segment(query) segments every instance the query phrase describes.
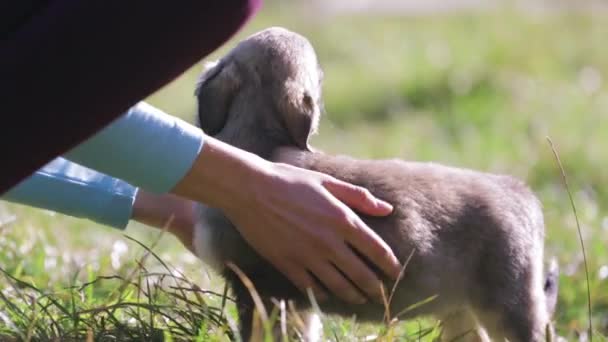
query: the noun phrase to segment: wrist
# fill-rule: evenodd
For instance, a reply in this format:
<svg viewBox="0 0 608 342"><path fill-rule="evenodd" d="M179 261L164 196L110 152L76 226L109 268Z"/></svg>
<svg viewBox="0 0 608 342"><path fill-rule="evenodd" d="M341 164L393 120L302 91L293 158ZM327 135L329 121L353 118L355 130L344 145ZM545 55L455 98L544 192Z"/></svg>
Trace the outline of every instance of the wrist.
<svg viewBox="0 0 608 342"><path fill-rule="evenodd" d="M180 239L186 246L191 247L193 231L197 217L195 203L171 194L166 194L160 195L151 193L138 189L135 199L131 219L144 224L161 229L165 229Z"/></svg>
<svg viewBox="0 0 608 342"><path fill-rule="evenodd" d="M172 193L218 208L227 209L240 206L242 201L250 198L256 184L260 182L271 168L271 163L257 156L210 137L205 137L205 145L190 169L174 188Z"/></svg>

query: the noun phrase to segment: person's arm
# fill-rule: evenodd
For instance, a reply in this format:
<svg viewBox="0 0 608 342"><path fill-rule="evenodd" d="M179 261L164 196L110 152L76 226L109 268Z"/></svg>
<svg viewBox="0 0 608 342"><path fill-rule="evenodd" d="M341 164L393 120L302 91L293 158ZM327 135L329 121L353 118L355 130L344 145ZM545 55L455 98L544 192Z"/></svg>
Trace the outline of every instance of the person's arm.
<svg viewBox="0 0 608 342"><path fill-rule="evenodd" d="M303 290L308 287L313 288L318 296L323 296L323 291L308 273L313 272L335 295L352 302L361 302L362 294L341 273L356 283L367 296L379 299L381 295L379 279L348 246L352 246L394 278L399 274L399 263L390 249L346 204L368 215L385 215L391 212L391 206L376 199L366 190L318 173L274 163L204 135L201 130L148 105L141 103L133 108L122 118L70 152L66 156L79 163L104 172L156 193L168 192L222 209L249 243L260 253ZM164 218L163 213L157 211L159 195L148 194L152 204L144 212L160 215L152 223ZM191 228L173 231L187 246L191 247Z"/></svg>
<svg viewBox="0 0 608 342"><path fill-rule="evenodd" d="M308 273L313 272L331 290L343 299L353 302L361 302L362 294L339 271L355 282L367 296L378 299L381 295L377 276L350 249L349 244L376 264L386 273L396 277L399 272L399 263L389 248L346 204L368 215L385 215L391 212L391 206L376 199L366 190L318 173L274 163L204 135L200 129L142 103L130 110L129 114L65 155L77 162L126 180L154 192L167 192L222 209L253 247L302 289L312 287L320 297L324 293ZM191 229L173 231L187 246L191 246ZM147 213L158 213L152 204ZM149 199L158 198L150 193Z"/></svg>
<svg viewBox="0 0 608 342"><path fill-rule="evenodd" d="M0 179L0 195L44 165L92 135L118 117L131 106L169 82L221 45L238 30L259 7L262 0L234 0L214 1L184 0L172 2L135 0L131 1L113 0L99 1L58 0L47 1L48 5L34 14L14 32L0 39L0 101L3 113L11 113L2 116L4 129L0 137L0 155L10 163L3 163ZM1 13L8 17L12 13Z"/></svg>
<svg viewBox="0 0 608 342"><path fill-rule="evenodd" d="M57 158L3 195L0 199L30 206L54 211L71 216L88 219L104 225L120 229L124 229L131 218L133 205L138 190L128 183L84 167L62 158Z"/></svg>
<svg viewBox="0 0 608 342"><path fill-rule="evenodd" d="M88 168L63 158L58 158L41 169L5 194L0 199L58 212L66 215L83 218L123 230L130 219L158 228L166 228L179 238L187 247L191 247L191 232L194 225L194 203L167 193L188 170L199 153L203 142L203 135L201 130L142 102L129 110L120 118L65 156L86 163ZM124 180L109 176L98 170L108 171L123 178L130 179L152 191L164 194L154 194L147 190L139 189Z"/></svg>
<svg viewBox="0 0 608 342"><path fill-rule="evenodd" d="M204 137L202 130L178 118L171 116L156 108L141 101L131 108L120 118L87 140L65 154L65 158L84 166L126 181L134 185L155 193L168 193L191 167L195 159L199 154L203 145Z"/></svg>
<svg viewBox="0 0 608 342"><path fill-rule="evenodd" d="M192 202L166 194L186 173L199 153L203 142L203 134L201 130L177 118L171 116L141 101L121 117L100 132L65 155L69 160L58 158L3 195L3 199L31 206L55 211L71 216L84 218L122 230L131 219L160 228L169 224L169 231L180 237L188 236L193 224ZM139 190L129 183L134 183L148 190ZM185 245L189 247L191 243L182 238ZM153 195L150 191L163 194Z"/></svg>
<svg viewBox="0 0 608 342"><path fill-rule="evenodd" d="M66 215L90 220L117 229L125 229L130 219L160 229L164 229L173 234L187 247L192 250L192 232L196 219L194 202L169 194L155 194L136 188L128 183L84 167L63 158L57 158L0 197L1 200L53 211Z"/></svg>
<svg viewBox="0 0 608 342"><path fill-rule="evenodd" d="M400 270L398 261L390 249L347 205L369 215L385 215L391 212L391 206L377 199L364 189L342 182L326 175L271 162L207 136L198 128L142 103L136 106L120 119L65 155L75 161L156 192L170 191L175 195L221 208L249 243L264 257L282 272L301 289L312 288L319 298L325 297L324 290L313 280L312 273L340 298L357 303L364 301L363 293L380 301L381 292L379 279L352 250L350 245L377 265L388 275L396 277ZM181 213L193 213L190 202L166 195L145 193L139 212L146 222L159 226L173 213L166 210L167 200L183 209ZM192 227L187 225L171 230L190 248Z"/></svg>

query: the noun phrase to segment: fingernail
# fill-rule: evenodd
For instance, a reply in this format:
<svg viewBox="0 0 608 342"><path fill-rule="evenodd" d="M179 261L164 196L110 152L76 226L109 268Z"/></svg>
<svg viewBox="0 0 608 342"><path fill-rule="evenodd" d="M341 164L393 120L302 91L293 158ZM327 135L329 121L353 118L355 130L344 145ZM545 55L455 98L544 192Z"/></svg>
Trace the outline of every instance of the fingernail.
<svg viewBox="0 0 608 342"><path fill-rule="evenodd" d="M397 280L398 279L401 272L402 266L399 262L396 262L395 266L392 273L393 273L392 276L393 280Z"/></svg>
<svg viewBox="0 0 608 342"><path fill-rule="evenodd" d="M392 211L393 210L393 206L389 203L385 201L378 199L376 199L376 203L377 207L381 207L380 208Z"/></svg>

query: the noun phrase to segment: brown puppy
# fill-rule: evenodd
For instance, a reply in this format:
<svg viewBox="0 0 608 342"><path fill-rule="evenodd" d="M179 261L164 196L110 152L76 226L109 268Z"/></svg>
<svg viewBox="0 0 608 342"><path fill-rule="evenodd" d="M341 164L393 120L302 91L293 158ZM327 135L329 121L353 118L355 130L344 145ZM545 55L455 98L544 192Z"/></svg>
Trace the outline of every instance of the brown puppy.
<svg viewBox="0 0 608 342"><path fill-rule="evenodd" d="M359 160L343 156L333 156L311 151L308 140L317 128L321 111L321 92L322 74L313 48L304 37L281 28L270 28L255 34L242 42L212 68L204 73L197 88L200 125L207 134L268 159L282 146L297 146L301 151L289 155L294 165L328 174L351 183L366 187L375 195L393 204L394 212L386 218L363 217L364 221L388 243L402 262L412 256L391 300L391 315L437 294L434 300L409 312L406 317L430 314L444 320L444 339L449 340L458 337L518 341L542 341L554 307L557 293L556 272L551 272L546 282L543 275L544 224L540 203L531 191L519 180L509 177L427 163L408 162L399 160ZM309 301L281 274L251 249L220 210L201 206L201 221L195 233L195 247L199 256L225 276L235 292L244 339L250 337L253 304L249 292L226 265L226 261L234 263L250 278L267 305L272 297L293 300L301 310L308 308ZM386 309L381 304L349 305L333 297L320 305L325 312L357 317L361 320L381 321ZM393 284L385 279L388 290Z"/></svg>

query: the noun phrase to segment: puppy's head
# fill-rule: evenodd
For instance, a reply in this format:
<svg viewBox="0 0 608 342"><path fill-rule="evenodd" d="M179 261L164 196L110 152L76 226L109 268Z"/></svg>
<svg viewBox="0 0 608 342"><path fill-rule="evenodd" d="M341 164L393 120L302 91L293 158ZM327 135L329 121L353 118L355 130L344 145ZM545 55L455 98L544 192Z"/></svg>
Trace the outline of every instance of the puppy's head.
<svg viewBox="0 0 608 342"><path fill-rule="evenodd" d="M257 120L271 122L270 126L280 127L286 131L293 144L303 149L310 149L308 143L309 137L316 132L322 109L321 91L323 74L319 66L315 52L308 40L300 35L280 27L272 27L256 33L240 43L216 64L205 71L201 77L196 90L198 101L198 116L201 127L208 135L217 135L231 118L231 111L235 108L247 108L247 102L263 103L267 108L255 108L251 105L249 115L255 115Z"/></svg>

